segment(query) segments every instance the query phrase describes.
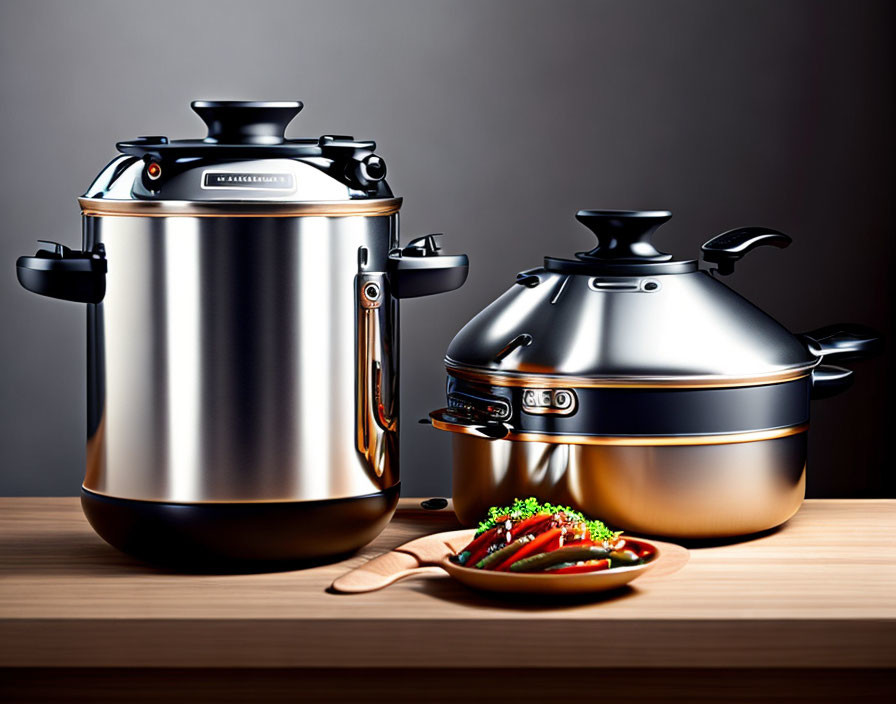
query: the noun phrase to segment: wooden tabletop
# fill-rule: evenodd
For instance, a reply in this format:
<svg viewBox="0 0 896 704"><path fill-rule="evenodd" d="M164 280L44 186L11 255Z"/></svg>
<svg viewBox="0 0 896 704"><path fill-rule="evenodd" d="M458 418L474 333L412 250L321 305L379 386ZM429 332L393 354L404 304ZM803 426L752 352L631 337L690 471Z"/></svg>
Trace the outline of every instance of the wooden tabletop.
<svg viewBox="0 0 896 704"><path fill-rule="evenodd" d="M145 566L109 548L89 527L75 498L0 498L0 667L486 667L499 665L509 645L527 642L546 644L528 664L533 667L618 666L663 668L728 667L894 668L896 657L896 500L808 500L798 515L780 530L752 540L692 549L689 563L679 573L600 598L512 599L476 593L440 575L398 583L377 593L338 596L325 590L335 577L373 556L423 534L456 528L452 512L419 510L419 500L405 498L394 521L374 543L342 563L276 574L184 575Z"/></svg>

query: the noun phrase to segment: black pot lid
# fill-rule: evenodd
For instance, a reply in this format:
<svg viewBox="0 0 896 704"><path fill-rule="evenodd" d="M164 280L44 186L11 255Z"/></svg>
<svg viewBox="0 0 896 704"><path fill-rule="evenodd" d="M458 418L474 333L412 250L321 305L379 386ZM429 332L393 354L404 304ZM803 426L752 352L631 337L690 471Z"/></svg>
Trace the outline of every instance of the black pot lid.
<svg viewBox="0 0 896 704"><path fill-rule="evenodd" d="M190 105L207 126L205 138L171 140L163 136L146 136L117 143L120 154L100 174L84 195L81 206L96 207L98 201L170 203L177 210L177 203L200 202L325 203L392 199L393 195L385 180L386 164L375 152L376 143L342 135L327 135L311 139L286 139L285 128L304 106L300 101L195 101Z"/></svg>
<svg viewBox="0 0 896 704"><path fill-rule="evenodd" d="M474 318L453 339L445 356L448 368L460 373L465 371L506 385L643 384L748 384L803 376L819 361L789 330L690 260L678 260L657 250L650 241L651 233L672 215L667 211L588 211L580 211L577 218L598 234L598 246L571 259L546 258L544 266L518 274L516 284ZM707 257L714 244L735 259L757 244L781 244L790 239L772 230L743 228L711 241L703 247Z"/></svg>

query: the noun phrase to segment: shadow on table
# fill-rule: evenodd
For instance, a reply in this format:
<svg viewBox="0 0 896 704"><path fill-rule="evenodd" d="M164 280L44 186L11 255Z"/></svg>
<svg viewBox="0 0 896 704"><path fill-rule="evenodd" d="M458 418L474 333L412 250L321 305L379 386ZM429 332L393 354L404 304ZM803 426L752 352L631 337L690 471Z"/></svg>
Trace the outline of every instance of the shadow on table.
<svg viewBox="0 0 896 704"><path fill-rule="evenodd" d="M16 539L0 535L0 554L7 569L14 569L17 575L41 575L64 574L73 576L117 573L136 570L154 570L140 562L116 550L99 539L84 535L47 535L35 534Z"/></svg>
<svg viewBox="0 0 896 704"><path fill-rule="evenodd" d="M0 570L14 570L17 575L40 575L95 576L128 574L191 575L231 575L282 572L311 568L347 559L351 555L342 555L316 560L242 564L230 562L215 565L187 564L164 565L142 561L123 553L102 541L99 537L88 535L42 535L37 534L15 540L0 535L0 561Z"/></svg>
<svg viewBox="0 0 896 704"><path fill-rule="evenodd" d="M692 539L683 538L681 539L673 539L675 543L690 550L719 547L753 542L774 535L783 530L786 530L787 523L762 531L745 535L716 538ZM668 539L659 537L655 538L644 536L649 539L664 540Z"/></svg>
<svg viewBox="0 0 896 704"><path fill-rule="evenodd" d="M636 586L626 585L613 590L583 594L543 594L537 595L480 591L461 584L447 576L443 577L418 578L411 588L415 591L440 600L468 606L490 607L515 611L555 611L583 606L621 601L637 595L639 591Z"/></svg>

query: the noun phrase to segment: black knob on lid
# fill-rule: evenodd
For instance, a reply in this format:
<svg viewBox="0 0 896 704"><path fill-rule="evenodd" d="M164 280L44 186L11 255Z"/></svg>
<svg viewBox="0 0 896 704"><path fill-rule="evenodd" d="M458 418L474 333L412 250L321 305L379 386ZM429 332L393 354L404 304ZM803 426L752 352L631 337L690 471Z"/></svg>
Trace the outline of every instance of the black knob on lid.
<svg viewBox="0 0 896 704"><path fill-rule="evenodd" d="M280 144L285 141L285 130L290 121L302 110L303 103L299 101L206 101L200 100L191 102L191 107L205 123L208 129L208 134L204 141L212 143L229 144L251 144L255 145Z"/></svg>
<svg viewBox="0 0 896 704"><path fill-rule="evenodd" d="M578 253L576 256L582 261L609 260L635 262L662 262L672 260L672 255L658 251L650 241L653 232L660 226L671 218L671 212L667 211L579 210L576 216L579 221L594 232L598 239L598 246L587 252Z"/></svg>

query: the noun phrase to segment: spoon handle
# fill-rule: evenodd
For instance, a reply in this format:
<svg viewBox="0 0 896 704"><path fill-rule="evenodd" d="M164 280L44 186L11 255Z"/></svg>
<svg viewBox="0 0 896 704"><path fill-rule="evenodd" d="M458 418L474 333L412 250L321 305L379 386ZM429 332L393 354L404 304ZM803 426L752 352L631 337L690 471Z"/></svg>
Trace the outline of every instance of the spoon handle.
<svg viewBox="0 0 896 704"><path fill-rule="evenodd" d="M337 578L331 585L332 590L343 593L363 593L377 590L387 586L397 581L414 575L441 572L440 568L432 566L424 566L415 556L402 552L392 551L374 558L361 566Z"/></svg>

